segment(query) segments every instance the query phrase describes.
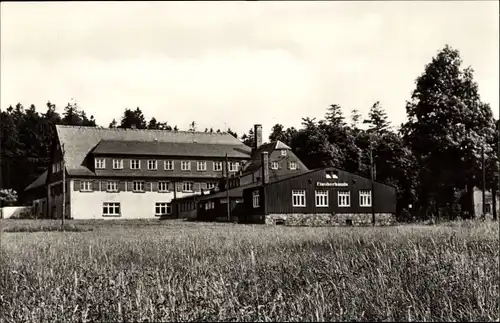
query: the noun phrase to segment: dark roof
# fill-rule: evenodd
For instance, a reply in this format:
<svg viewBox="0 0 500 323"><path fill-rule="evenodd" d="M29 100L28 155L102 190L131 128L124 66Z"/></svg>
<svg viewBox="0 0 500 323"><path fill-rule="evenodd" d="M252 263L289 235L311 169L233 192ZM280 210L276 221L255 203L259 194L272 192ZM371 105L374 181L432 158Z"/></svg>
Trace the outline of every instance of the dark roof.
<svg viewBox="0 0 500 323"><path fill-rule="evenodd" d="M85 174L90 175L94 173L81 164L94 147L98 145L101 140L108 141L146 141L154 142L156 139L158 142L181 143L187 143L228 145L233 147L240 146L243 151L251 149L229 133L214 133L179 131L151 130L108 128L57 125L56 129L59 142L63 145L65 150L64 157L65 164L69 175L81 175Z"/></svg>
<svg viewBox="0 0 500 323"><path fill-rule="evenodd" d="M299 174L295 174L291 176L285 177L280 178L267 184L268 185L273 184L287 180L307 175L311 173L326 169L328 169L345 172L351 174L352 174L361 178L366 178L366 177L353 173L337 168L329 166L324 166L314 169L305 171L305 172ZM382 185L387 186L396 189L396 186L376 181L373 182Z"/></svg>
<svg viewBox="0 0 500 323"><path fill-rule="evenodd" d="M288 152L293 154L290 147L278 140L278 141L273 142L261 145L252 155L252 159L248 163L243 166L242 173L245 174L251 173L261 168L262 164L261 155L263 152L267 152L270 156L274 150L280 150L285 149L290 151ZM298 157L297 161L299 165L299 169L307 170L307 168Z"/></svg>
<svg viewBox="0 0 500 323"><path fill-rule="evenodd" d="M196 199L196 201L201 201L208 200L216 198L226 198L227 196L227 191L217 191L219 192L215 192L205 195L191 195L179 198L177 198L173 201L180 201L187 200ZM233 188L229 189L229 197L231 198L235 198L242 197L243 191L245 189L259 186L259 184L257 183L251 183L249 184L248 184Z"/></svg>
<svg viewBox="0 0 500 323"><path fill-rule="evenodd" d="M209 144L193 143L167 142L143 141L127 141L105 140L101 140L97 146L91 151L95 154L142 155L152 156L150 155L175 156L198 157L222 157L227 154L228 158L250 158L251 150L249 147L240 144L236 145L222 144L213 143Z"/></svg>
<svg viewBox="0 0 500 323"><path fill-rule="evenodd" d="M45 185L47 177L48 171L49 170L45 170L36 180L26 187L24 191L26 192L27 191L41 187Z"/></svg>

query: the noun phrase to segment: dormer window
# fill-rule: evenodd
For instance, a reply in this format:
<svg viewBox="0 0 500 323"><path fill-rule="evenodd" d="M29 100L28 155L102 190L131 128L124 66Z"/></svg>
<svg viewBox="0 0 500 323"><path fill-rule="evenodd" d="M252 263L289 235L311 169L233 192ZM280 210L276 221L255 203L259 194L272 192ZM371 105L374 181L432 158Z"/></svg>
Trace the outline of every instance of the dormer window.
<svg viewBox="0 0 500 323"><path fill-rule="evenodd" d="M156 170L157 168L157 160L148 160L148 170Z"/></svg>
<svg viewBox="0 0 500 323"><path fill-rule="evenodd" d="M296 170L297 168L297 163L292 161L290 162L289 163L289 169L292 170Z"/></svg>
<svg viewBox="0 0 500 323"><path fill-rule="evenodd" d="M272 162L271 167L271 169L276 170L280 167L279 166L278 162Z"/></svg>
<svg viewBox="0 0 500 323"><path fill-rule="evenodd" d="M130 168L133 169L140 169L140 160L131 160L130 163Z"/></svg>
<svg viewBox="0 0 500 323"><path fill-rule="evenodd" d="M113 169L123 169L123 159L113 159Z"/></svg>
<svg viewBox="0 0 500 323"><path fill-rule="evenodd" d="M95 168L98 169L105 169L105 159L103 158L96 158L95 161Z"/></svg>
<svg viewBox="0 0 500 323"><path fill-rule="evenodd" d="M326 171L326 178L329 179L338 179L338 172L336 171Z"/></svg>
<svg viewBox="0 0 500 323"><path fill-rule="evenodd" d="M287 150L286 149L282 149L281 152L281 156L287 156Z"/></svg>

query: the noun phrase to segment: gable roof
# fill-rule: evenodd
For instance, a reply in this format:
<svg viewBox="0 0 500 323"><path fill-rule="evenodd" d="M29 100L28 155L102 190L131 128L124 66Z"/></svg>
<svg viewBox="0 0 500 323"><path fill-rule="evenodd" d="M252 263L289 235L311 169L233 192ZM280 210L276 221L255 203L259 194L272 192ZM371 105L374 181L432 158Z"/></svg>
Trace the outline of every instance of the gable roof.
<svg viewBox="0 0 500 323"><path fill-rule="evenodd" d="M296 178L310 174L316 172L323 170L327 170L340 171L351 174L359 178L362 178L367 179L366 177L337 168L329 166L325 166L317 168L310 170L308 170L299 174L295 174L291 176L287 177L283 177L267 184L266 185L276 184L277 183ZM396 189L397 189L396 186L388 184L383 183L378 181L374 181L376 184L389 187Z"/></svg>
<svg viewBox="0 0 500 323"><path fill-rule="evenodd" d="M228 158L250 158L251 148L243 145L213 144L188 143L176 142L135 141L101 140L97 146L92 151L93 154L117 154L122 155L126 154L137 155L159 155L195 157L221 157L227 154Z"/></svg>
<svg viewBox="0 0 500 323"><path fill-rule="evenodd" d="M98 145L101 140L108 141L146 141L154 142L155 138L160 143L168 142L171 143L195 143L205 145L211 144L235 146L239 146L243 150L251 149L229 133L214 133L179 131L152 130L134 129L107 128L56 125L57 136L60 144L65 146L64 161L69 175L86 174L94 174L82 164L89 153Z"/></svg>
<svg viewBox="0 0 500 323"><path fill-rule="evenodd" d="M268 152L269 156L274 150L280 150L285 149L290 151L288 152L293 154L290 147L278 140L278 141L273 142L261 145L252 155L252 160L243 166L242 173L247 174L255 171L259 169L262 165L261 154L264 152ZM298 157L297 161L299 165L299 169L303 169L307 170L307 168Z"/></svg>
<svg viewBox="0 0 500 323"><path fill-rule="evenodd" d="M38 178L25 188L25 192L30 190L38 188L44 186L46 182L48 171L49 170L45 170Z"/></svg>

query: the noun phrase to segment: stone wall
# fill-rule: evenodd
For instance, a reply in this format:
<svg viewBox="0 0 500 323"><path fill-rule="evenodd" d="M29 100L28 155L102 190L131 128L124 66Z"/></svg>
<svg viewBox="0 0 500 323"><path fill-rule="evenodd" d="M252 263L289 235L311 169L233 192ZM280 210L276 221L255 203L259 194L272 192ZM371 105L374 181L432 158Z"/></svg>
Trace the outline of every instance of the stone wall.
<svg viewBox="0 0 500 323"><path fill-rule="evenodd" d="M265 217L265 223L270 225L279 224L294 226L331 226L352 225L356 226L371 225L372 217L371 213L349 213L329 214L323 213L325 214L270 214ZM375 214L375 224L381 226L395 224L395 217L393 214L385 213Z"/></svg>

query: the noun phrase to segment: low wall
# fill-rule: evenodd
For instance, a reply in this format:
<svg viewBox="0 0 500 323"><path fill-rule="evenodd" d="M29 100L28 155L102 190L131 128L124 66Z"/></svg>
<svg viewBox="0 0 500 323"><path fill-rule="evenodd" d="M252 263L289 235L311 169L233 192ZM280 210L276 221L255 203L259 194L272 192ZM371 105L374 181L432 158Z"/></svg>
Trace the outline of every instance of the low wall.
<svg viewBox="0 0 500 323"><path fill-rule="evenodd" d="M372 214L368 213L341 213L339 214L270 214L265 217L265 223L272 225L281 223L285 225L296 226L331 226L352 225L356 226L371 225L372 221ZM375 216L375 224L379 226L391 225L395 223L395 217L393 214L385 213L377 213Z"/></svg>
<svg viewBox="0 0 500 323"><path fill-rule="evenodd" d="M6 219L10 218L14 219L19 218L25 213L27 213L31 212L31 207L29 206L8 206L0 208L0 218Z"/></svg>

